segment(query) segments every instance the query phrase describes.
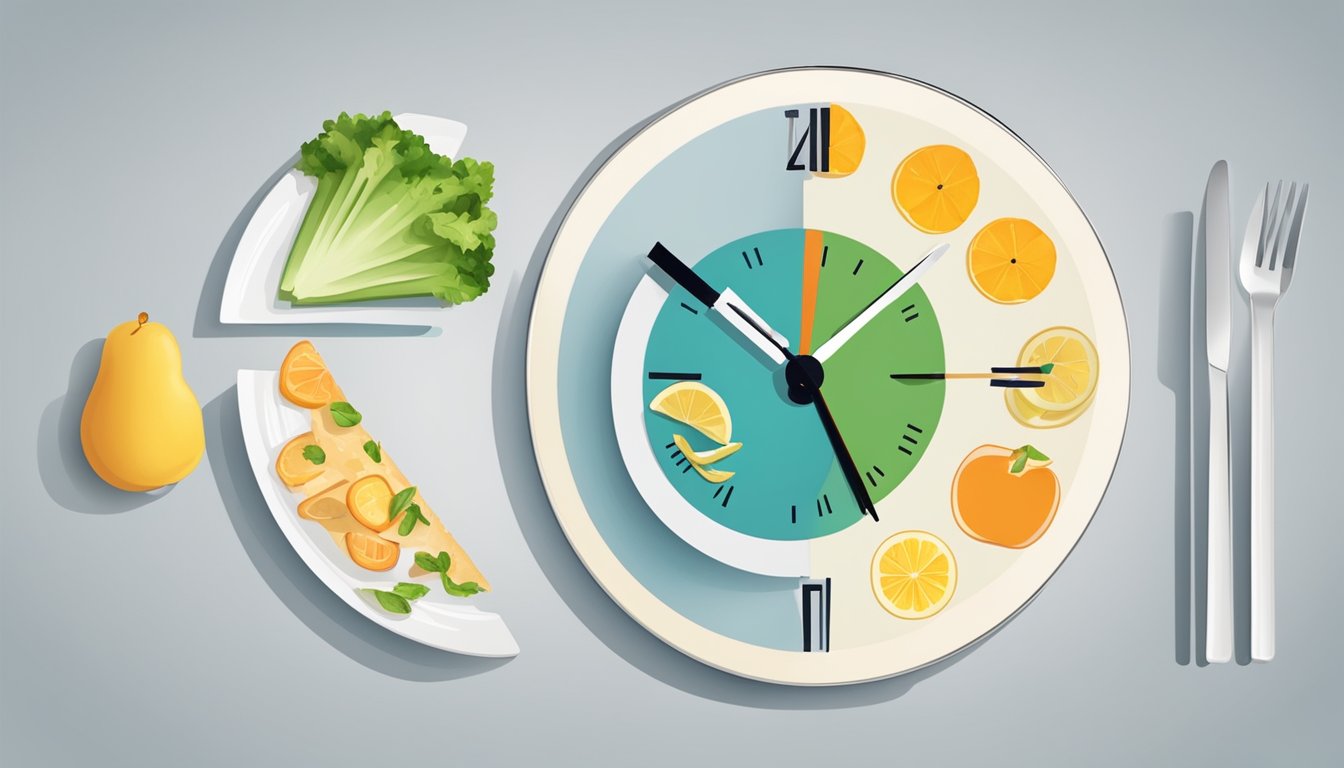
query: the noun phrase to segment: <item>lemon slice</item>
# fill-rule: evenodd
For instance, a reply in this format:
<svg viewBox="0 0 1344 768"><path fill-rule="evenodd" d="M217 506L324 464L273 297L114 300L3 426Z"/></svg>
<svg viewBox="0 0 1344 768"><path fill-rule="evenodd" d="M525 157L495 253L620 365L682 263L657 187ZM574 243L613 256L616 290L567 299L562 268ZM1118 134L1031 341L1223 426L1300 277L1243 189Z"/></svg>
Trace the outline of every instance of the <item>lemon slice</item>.
<svg viewBox="0 0 1344 768"><path fill-rule="evenodd" d="M873 591L882 607L894 616L912 620L929 618L939 612L950 602L957 584L957 568L955 559L947 545L938 537L925 531L907 530L892 535L882 542L873 558L871 568L871 582Z"/></svg>
<svg viewBox="0 0 1344 768"><path fill-rule="evenodd" d="M724 482L734 476L735 472L702 467L693 463L692 467L708 482L716 484Z"/></svg>
<svg viewBox="0 0 1344 768"><path fill-rule="evenodd" d="M684 381L669 386L654 397L649 407L654 411L696 429L707 437L723 445L730 443L732 427L730 415L726 405L720 396L710 388L698 382Z"/></svg>
<svg viewBox="0 0 1344 768"><path fill-rule="evenodd" d="M1053 365L1043 387L1020 390L1024 402L1046 413L1061 413L1070 412L1086 404L1095 392L1098 364L1097 352L1091 341L1079 331L1073 328L1059 326L1046 329L1030 339L1024 347L1019 357L1019 366Z"/></svg>
<svg viewBox="0 0 1344 768"><path fill-rule="evenodd" d="M707 466L715 463L737 452L743 445L739 442L734 442L712 450L702 451L694 451L687 440L679 434L674 434L673 439L676 446L691 463L698 466Z"/></svg>

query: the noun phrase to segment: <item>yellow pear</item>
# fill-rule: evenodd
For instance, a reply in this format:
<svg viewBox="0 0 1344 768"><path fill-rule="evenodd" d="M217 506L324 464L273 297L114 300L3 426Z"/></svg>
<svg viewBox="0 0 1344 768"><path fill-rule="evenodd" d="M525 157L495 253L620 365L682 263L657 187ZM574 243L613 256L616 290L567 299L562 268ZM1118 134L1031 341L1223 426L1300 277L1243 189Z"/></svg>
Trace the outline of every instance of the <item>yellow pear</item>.
<svg viewBox="0 0 1344 768"><path fill-rule="evenodd" d="M180 351L174 336L162 323L150 322L145 312L136 319L119 325L110 332L103 348L99 370L82 414L80 434L84 453L94 471L108 484L127 491L148 491L183 480L198 464L204 451L204 427L200 405L183 377Z"/></svg>

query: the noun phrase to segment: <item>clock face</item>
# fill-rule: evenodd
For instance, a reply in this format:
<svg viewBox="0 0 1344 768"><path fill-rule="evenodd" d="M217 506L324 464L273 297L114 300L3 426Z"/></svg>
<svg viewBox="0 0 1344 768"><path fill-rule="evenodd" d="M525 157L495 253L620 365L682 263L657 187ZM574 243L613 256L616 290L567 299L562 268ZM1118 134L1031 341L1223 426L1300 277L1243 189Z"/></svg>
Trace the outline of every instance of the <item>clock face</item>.
<svg viewBox="0 0 1344 768"><path fill-rule="evenodd" d="M783 369L748 352L717 317L679 286L668 294L654 322L644 356L644 401L649 402L676 381L700 381L731 404L732 432L744 447L714 465L733 477L708 484L672 438L677 434L699 451L720 447L712 440L662 413L645 409L645 430L665 475L685 500L712 521L744 534L767 539L799 540L823 536L845 529L864 518L812 404L791 401ZM944 382L935 380L915 386L897 386L888 375L903 368L942 371L944 356L937 315L923 291L917 287L878 314L824 363L824 389L831 412L873 501L881 501L914 470L936 430L943 406ZM729 286L776 329L789 329L800 353L820 348L902 276L902 270L877 251L852 238L832 232L796 228L754 233L714 250L695 266L708 283Z"/></svg>
<svg viewBox="0 0 1344 768"><path fill-rule="evenodd" d="M930 86L875 72L808 67L753 76L718 87L667 110L612 153L575 197L553 241L533 304L527 359L528 412L535 456L555 513L575 551L608 595L660 639L719 669L781 683L832 684L870 680L918 668L965 648L1022 609L1073 549L1099 504L1118 455L1128 404L1128 347L1123 312L1106 256L1082 212L1048 167L1010 131L970 105Z"/></svg>

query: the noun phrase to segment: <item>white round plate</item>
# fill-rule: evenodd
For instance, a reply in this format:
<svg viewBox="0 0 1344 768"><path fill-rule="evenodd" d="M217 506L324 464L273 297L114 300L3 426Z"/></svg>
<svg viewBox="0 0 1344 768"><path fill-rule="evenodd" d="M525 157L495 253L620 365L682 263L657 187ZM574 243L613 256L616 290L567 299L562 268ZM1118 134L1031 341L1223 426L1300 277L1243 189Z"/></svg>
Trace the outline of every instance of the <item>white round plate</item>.
<svg viewBox="0 0 1344 768"><path fill-rule="evenodd" d="M1118 289L1101 244L1079 206L1044 161L1008 128L967 102L927 84L884 73L840 68L800 68L751 75L700 93L657 116L611 155L577 196L552 242L532 310L527 357L527 396L535 453L556 516L581 561L616 602L652 634L705 664L749 678L795 685L831 685L867 681L908 672L963 650L1010 618L1033 598L1076 545L1101 501L1119 454L1129 401L1129 346ZM645 343L669 290L645 257L655 240L670 244L689 265L738 238L788 227L839 232L875 248L901 270L909 270L913 256L943 239L952 249L919 283L939 314L947 371L968 370L970 366L1011 365L1027 339L1051 325L1076 327L1095 343L1099 360L1093 404L1066 425L1040 430L1010 416L1002 391L977 382L947 382L941 420L914 471L878 503L879 516L815 538L792 541L752 537L699 515L674 492L654 454L669 438L646 430ZM1021 550L988 544L966 534L951 512L951 484L963 459L983 443L1014 447L1029 443L1048 449L1060 484L1057 514L1039 539ZM922 146L952 143L973 157L980 178L980 200L964 224L945 234L929 235L910 227L890 201L893 173L904 157ZM1048 235L1059 253L1054 277L1042 295L1016 306L989 301L967 278L969 241L989 222L1002 217L1027 218ZM960 576L953 597L937 615L908 621L885 609L869 582L874 553L890 535L911 529L932 532L952 549ZM864 126L868 144L858 171L840 180L787 174L784 111L840 104ZM803 585L828 584L827 651L804 652ZM777 195L785 176L799 187Z"/></svg>

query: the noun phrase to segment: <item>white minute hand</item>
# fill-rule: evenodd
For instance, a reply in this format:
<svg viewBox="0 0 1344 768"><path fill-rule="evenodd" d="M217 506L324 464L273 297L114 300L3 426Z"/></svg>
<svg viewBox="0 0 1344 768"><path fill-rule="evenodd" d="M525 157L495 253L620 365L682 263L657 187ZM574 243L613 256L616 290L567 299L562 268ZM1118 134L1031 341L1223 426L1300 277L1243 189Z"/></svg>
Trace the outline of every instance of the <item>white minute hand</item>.
<svg viewBox="0 0 1344 768"><path fill-rule="evenodd" d="M946 242L933 248L916 264L829 339L816 350L812 357L823 363L880 313L915 286L926 271L933 266L950 247Z"/></svg>

